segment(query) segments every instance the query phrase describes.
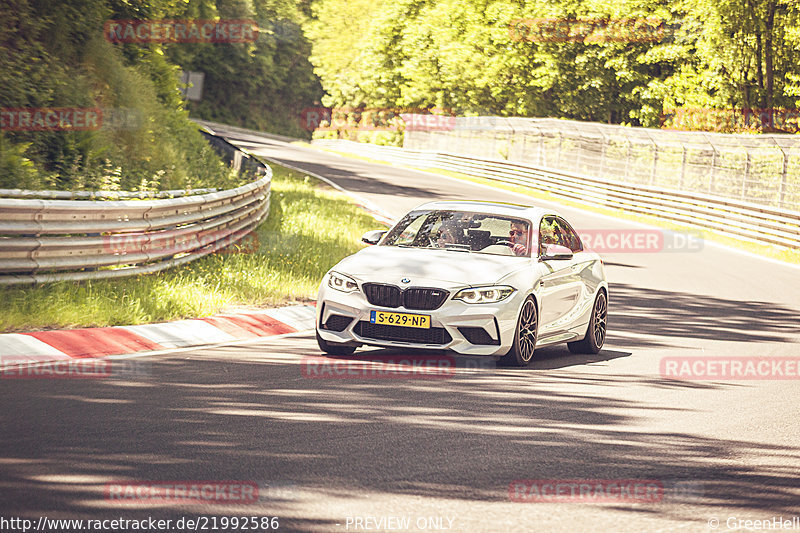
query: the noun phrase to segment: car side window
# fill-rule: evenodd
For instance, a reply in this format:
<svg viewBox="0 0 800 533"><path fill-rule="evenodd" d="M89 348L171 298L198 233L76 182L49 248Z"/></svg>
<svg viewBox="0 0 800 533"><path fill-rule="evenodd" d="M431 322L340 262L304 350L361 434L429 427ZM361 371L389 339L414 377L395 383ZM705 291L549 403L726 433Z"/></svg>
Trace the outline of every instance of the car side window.
<svg viewBox="0 0 800 533"><path fill-rule="evenodd" d="M544 252L544 246L550 244L555 244L566 247L574 253L579 252L583 250L582 243L578 235L564 219L554 216L547 216L542 219L540 226L539 243L539 253L541 256Z"/></svg>
<svg viewBox="0 0 800 533"><path fill-rule="evenodd" d="M412 245L418 235L423 224L426 222L427 216L423 214L424 215L419 215L406 226L400 234L396 238L394 243L395 245L406 246Z"/></svg>
<svg viewBox="0 0 800 533"><path fill-rule="evenodd" d="M555 217L551 216L547 216L542 218L540 223L538 244L539 242L539 249L538 254L541 255L544 253L544 246L550 244L558 244L557 227Z"/></svg>
<svg viewBox="0 0 800 533"><path fill-rule="evenodd" d="M578 235L570 225L563 218L557 218L556 221L559 228L559 244L569 248L574 254L583 250L582 243Z"/></svg>

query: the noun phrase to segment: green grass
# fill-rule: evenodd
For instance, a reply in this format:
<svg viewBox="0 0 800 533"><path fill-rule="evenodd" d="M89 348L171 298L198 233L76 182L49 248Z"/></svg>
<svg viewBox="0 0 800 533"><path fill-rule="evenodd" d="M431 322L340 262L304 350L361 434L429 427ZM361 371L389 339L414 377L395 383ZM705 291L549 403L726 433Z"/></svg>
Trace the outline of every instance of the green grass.
<svg viewBox="0 0 800 533"><path fill-rule="evenodd" d="M206 316L240 307L271 307L315 300L319 283L326 271L342 258L362 248L360 238L363 232L382 227L346 196L329 188L315 179L273 164L274 173L269 217L250 238L223 251L162 273L107 281L63 282L43 285L0 288L4 310L0 316L0 330L7 332L60 328L130 325Z"/></svg>
<svg viewBox="0 0 800 533"><path fill-rule="evenodd" d="M569 200L546 192L527 187L519 186L436 168L421 168L408 165L403 166L423 172L437 173L442 175L506 190L568 206L579 208L586 211L612 216L624 220L629 220L667 229L679 231L701 231L703 236L704 240L721 244L733 248L756 254L761 256L794 264L800 264L800 249L794 249L753 242L735 238L708 229L675 222L651 216ZM303 145L372 163L391 165L385 161L377 160L330 148L323 148L307 143L297 142L293 144Z"/></svg>

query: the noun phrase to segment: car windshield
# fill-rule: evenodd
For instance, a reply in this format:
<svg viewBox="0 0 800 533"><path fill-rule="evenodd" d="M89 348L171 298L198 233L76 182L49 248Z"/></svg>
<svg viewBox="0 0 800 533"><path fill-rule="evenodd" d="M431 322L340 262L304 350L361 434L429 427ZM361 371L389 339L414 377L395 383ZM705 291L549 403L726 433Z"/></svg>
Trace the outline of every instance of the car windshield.
<svg viewBox="0 0 800 533"><path fill-rule="evenodd" d="M528 220L505 216L474 212L443 210L415 211L408 214L391 230L381 242L381 246L391 246L446 250L458 252L468 252L501 255L530 257L531 225Z"/></svg>

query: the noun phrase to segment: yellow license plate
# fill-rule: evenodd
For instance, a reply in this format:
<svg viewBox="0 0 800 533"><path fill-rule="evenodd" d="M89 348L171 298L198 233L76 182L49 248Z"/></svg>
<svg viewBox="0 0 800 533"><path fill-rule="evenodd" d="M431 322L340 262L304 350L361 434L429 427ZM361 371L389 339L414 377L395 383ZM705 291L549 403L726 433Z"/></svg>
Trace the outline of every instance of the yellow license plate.
<svg viewBox="0 0 800 533"><path fill-rule="evenodd" d="M370 322L376 324L388 325L426 329L430 329L430 316L426 315L421 315L370 310Z"/></svg>

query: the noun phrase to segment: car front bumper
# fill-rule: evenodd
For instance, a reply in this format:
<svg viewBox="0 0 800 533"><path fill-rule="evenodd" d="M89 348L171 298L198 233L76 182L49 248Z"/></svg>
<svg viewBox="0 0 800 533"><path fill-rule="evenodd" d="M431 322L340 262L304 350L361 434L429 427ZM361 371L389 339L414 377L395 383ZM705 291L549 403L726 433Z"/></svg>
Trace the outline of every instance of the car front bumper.
<svg viewBox="0 0 800 533"><path fill-rule="evenodd" d="M385 347L427 349L444 349L467 355L486 356L501 356L508 352L512 344L519 312L526 295L517 290L503 301L491 304L469 304L451 298L458 290L448 289L450 294L444 304L436 310L426 311L407 309L403 307L393 308L370 305L362 291L347 293L330 288L324 282L320 289L317 304L317 331L321 338L330 343L362 344ZM425 315L431 316L431 330L404 327L372 324L369 319L372 310Z"/></svg>

